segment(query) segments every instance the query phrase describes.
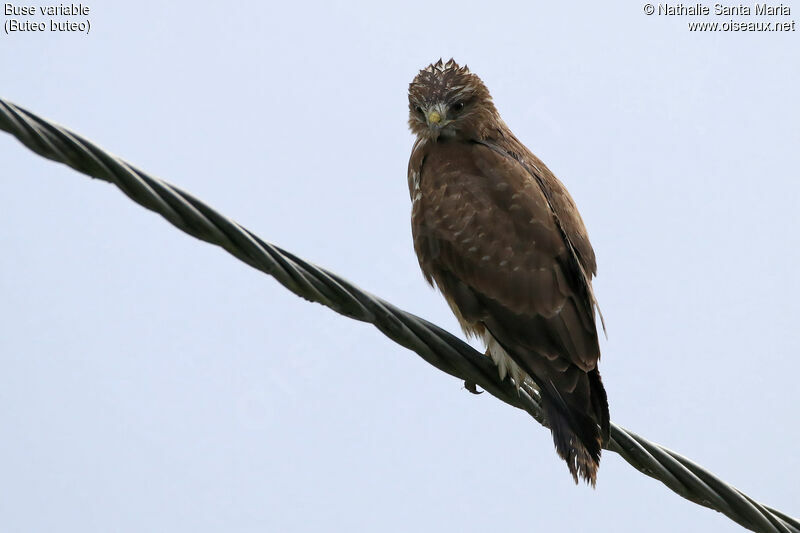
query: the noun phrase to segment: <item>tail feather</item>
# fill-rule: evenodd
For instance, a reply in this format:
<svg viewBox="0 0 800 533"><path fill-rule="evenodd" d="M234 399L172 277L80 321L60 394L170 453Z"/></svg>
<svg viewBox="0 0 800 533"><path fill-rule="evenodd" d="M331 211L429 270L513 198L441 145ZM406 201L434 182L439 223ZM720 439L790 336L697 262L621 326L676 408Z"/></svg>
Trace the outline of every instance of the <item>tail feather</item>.
<svg viewBox="0 0 800 533"><path fill-rule="evenodd" d="M607 396L599 371L595 369L588 374L591 393L590 396L593 410L599 419L599 423L601 430L602 444L604 445L609 441L610 423L610 417Z"/></svg>
<svg viewBox="0 0 800 533"><path fill-rule="evenodd" d="M608 441L609 427L609 415L606 395L599 373L596 369L587 374L589 394L588 402L580 401L582 395L571 394L560 392L551 382L542 388L543 406L551 429L556 450L559 456L566 462L576 484L580 478L595 487L602 446Z"/></svg>

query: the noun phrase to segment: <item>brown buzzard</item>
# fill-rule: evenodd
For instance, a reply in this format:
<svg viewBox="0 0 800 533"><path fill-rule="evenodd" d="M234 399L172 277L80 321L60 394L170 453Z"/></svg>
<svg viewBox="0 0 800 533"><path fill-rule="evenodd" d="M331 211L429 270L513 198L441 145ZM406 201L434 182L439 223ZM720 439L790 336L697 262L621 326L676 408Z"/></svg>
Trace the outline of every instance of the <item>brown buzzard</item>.
<svg viewBox="0 0 800 533"><path fill-rule="evenodd" d="M565 460L576 483L579 476L594 486L602 447L609 437L609 413L606 395L597 366L600 355L591 278L596 272L595 256L574 201L555 175L515 137L500 117L481 78L451 60L444 64L441 60L421 70L409 86L410 129L417 137L409 162L408 181L412 202L413 243L425 278L440 289L466 333L483 339L502 379L511 378L519 388L526 379L539 390L558 454Z"/></svg>

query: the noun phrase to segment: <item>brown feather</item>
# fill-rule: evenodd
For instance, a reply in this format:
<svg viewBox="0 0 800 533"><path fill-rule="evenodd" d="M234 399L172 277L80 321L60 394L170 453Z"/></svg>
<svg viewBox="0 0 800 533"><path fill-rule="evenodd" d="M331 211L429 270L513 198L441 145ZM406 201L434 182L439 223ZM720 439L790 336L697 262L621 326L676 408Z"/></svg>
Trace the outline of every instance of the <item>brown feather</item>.
<svg viewBox="0 0 800 533"><path fill-rule="evenodd" d="M441 290L466 332L482 336L487 330L507 354L539 387L557 450L577 482L578 475L594 486L601 448L608 436L609 416L606 395L596 366L600 356L591 279L596 272L596 260L584 224L569 193L547 167L517 140L500 118L481 79L453 61L434 64L421 71L409 88L410 125L417 138L409 163L409 188L412 199L412 227L414 246L425 278ZM442 121L428 122L430 109L446 110Z"/></svg>

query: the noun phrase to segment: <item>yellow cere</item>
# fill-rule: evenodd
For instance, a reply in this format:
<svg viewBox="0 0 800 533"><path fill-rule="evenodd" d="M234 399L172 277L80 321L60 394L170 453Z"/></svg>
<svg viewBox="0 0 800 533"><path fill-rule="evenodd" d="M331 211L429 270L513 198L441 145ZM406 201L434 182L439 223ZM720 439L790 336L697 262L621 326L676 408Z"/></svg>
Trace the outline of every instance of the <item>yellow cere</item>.
<svg viewBox="0 0 800 533"><path fill-rule="evenodd" d="M428 115L428 121L432 123L437 124L441 121L441 116L438 112L434 111Z"/></svg>

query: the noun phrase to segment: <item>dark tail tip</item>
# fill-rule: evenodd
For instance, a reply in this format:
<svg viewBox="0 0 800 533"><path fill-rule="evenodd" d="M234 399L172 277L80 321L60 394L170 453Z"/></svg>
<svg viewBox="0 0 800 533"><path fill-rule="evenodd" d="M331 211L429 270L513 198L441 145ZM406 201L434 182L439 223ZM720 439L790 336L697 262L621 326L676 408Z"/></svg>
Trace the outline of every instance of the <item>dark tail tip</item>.
<svg viewBox="0 0 800 533"><path fill-rule="evenodd" d="M559 456L565 461L576 484L582 479L593 487L596 485L597 471L599 467L601 448L600 434L599 427L595 426L593 435L587 439L579 436L572 428L567 417L558 409L547 405L551 402L545 401L545 408L550 425L556 450ZM584 428L583 434L589 428Z"/></svg>
<svg viewBox="0 0 800 533"><path fill-rule="evenodd" d="M565 461L576 484L582 479L588 484L595 488L602 447L608 440L609 428L609 416L606 395L599 373L596 369L588 373L589 395L588 401L575 401L580 399L568 394L561 394L552 384L542 389L543 406L550 425L556 450L559 456ZM577 405L586 406L580 409Z"/></svg>

